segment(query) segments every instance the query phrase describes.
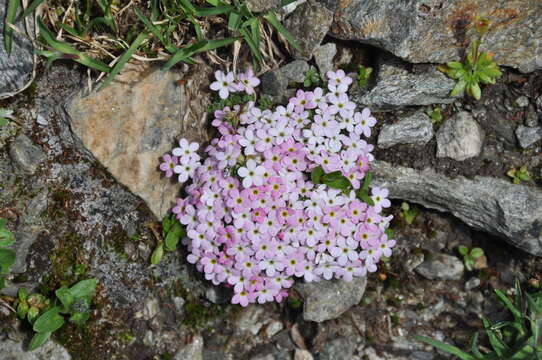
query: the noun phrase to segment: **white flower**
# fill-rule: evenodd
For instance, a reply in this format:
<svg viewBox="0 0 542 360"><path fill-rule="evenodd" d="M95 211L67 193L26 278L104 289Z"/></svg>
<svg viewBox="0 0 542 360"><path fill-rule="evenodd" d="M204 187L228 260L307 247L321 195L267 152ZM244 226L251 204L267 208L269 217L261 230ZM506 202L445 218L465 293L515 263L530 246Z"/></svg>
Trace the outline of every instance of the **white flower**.
<svg viewBox="0 0 542 360"><path fill-rule="evenodd" d="M251 129L247 129L244 133L242 138L239 139L239 144L244 147L244 151L245 155L251 155L255 154L255 147L258 142L258 140L255 136L253 131Z"/></svg>
<svg viewBox="0 0 542 360"><path fill-rule="evenodd" d="M238 89L232 72L225 74L221 71L215 71L215 77L217 81L213 82L210 86L211 89L215 91L219 91L220 98L224 99L228 98L230 91L235 93Z"/></svg>
<svg viewBox="0 0 542 360"><path fill-rule="evenodd" d="M199 156L196 152L199 148L199 144L195 142L189 143L187 139L183 138L179 141L179 147L173 149L173 155L179 157L179 162L182 164L189 164L192 160L196 161L199 160Z"/></svg>
<svg viewBox="0 0 542 360"><path fill-rule="evenodd" d="M253 185L260 186L263 184L263 179L262 175L263 175L266 169L262 166L258 166L254 160L251 159L246 162L246 167L240 167L238 170L238 175L243 178L242 184L246 189Z"/></svg>

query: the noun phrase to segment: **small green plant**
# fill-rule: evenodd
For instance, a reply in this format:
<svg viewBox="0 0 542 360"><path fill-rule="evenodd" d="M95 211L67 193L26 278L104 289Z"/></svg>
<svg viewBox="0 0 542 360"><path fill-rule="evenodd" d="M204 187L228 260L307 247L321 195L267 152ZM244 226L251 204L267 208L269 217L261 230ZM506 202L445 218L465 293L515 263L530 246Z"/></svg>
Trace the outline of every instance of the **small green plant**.
<svg viewBox="0 0 542 360"><path fill-rule="evenodd" d="M11 232L6 227L6 221L4 218L0 218L0 290L5 286L5 277L10 273L10 267L14 264L16 259L16 255L15 251L9 248L15 241L15 238Z"/></svg>
<svg viewBox="0 0 542 360"><path fill-rule="evenodd" d="M435 123L440 123L443 119L442 110L440 107L436 107L434 108L426 111L427 115L430 117L432 122Z"/></svg>
<svg viewBox="0 0 542 360"><path fill-rule="evenodd" d="M4 126L8 123L8 119L11 120L15 119L14 118L12 114L13 114L13 111L11 110L0 108L0 127Z"/></svg>
<svg viewBox="0 0 542 360"><path fill-rule="evenodd" d="M484 252L483 249L476 247L469 250L466 246L462 245L461 244L458 248L459 253L463 256L463 260L466 267L468 271L472 271L477 260L484 256Z"/></svg>
<svg viewBox="0 0 542 360"><path fill-rule="evenodd" d="M173 251L177 250L177 246L179 242L186 234L184 227L179 223L174 214L170 214L163 219L162 224L162 238L164 241L159 243L151 256L151 264L154 265L158 264L161 260L165 251Z"/></svg>
<svg viewBox="0 0 542 360"><path fill-rule="evenodd" d="M401 205L401 210L400 217L402 217L408 225L411 225L414 221L416 217L419 213L419 211L417 207L411 206L407 202L403 202Z"/></svg>
<svg viewBox="0 0 542 360"><path fill-rule="evenodd" d="M358 69L357 76L357 82L360 87L362 87L366 86L371 75L373 71L373 68L360 65Z"/></svg>
<svg viewBox="0 0 542 360"><path fill-rule="evenodd" d="M456 96L465 91L469 96L473 97L478 101L481 96L481 91L480 84L494 84L496 79L502 75L497 64L493 60L493 54L490 52L480 52L480 47L483 37L487 32L490 24L485 20L481 19L477 19L476 26L479 35L479 39L472 41L469 52L464 63L455 61L449 62L444 66L440 66L437 68L449 77L458 81L449 96Z"/></svg>
<svg viewBox="0 0 542 360"><path fill-rule="evenodd" d="M263 96L258 99L258 107L262 110L272 109L273 103L272 99L268 96Z"/></svg>
<svg viewBox="0 0 542 360"><path fill-rule="evenodd" d="M318 71L315 67L311 65L308 71L306 72L304 81L303 83L304 87L310 87L317 86L322 83L322 81L320 75Z"/></svg>
<svg viewBox="0 0 542 360"><path fill-rule="evenodd" d="M494 290L500 302L509 310L513 317L513 321L502 321L492 324L487 318L482 318L486 334L492 349L482 353L478 345L478 333L473 335L470 353L443 342L419 335L415 335L416 339L453 355L462 360L538 360L542 358L542 293L540 292L531 295L526 293L524 297L519 284L516 280L514 303L505 293L497 289Z"/></svg>
<svg viewBox="0 0 542 360"><path fill-rule="evenodd" d="M514 184L521 184L522 181L527 182L531 180L529 172L526 165L525 165L517 169L513 168L507 172L507 176L509 176L512 180Z"/></svg>
<svg viewBox="0 0 542 360"><path fill-rule="evenodd" d="M91 278L79 282L70 287L64 286L55 291L56 299L50 299L38 293L29 296L27 290L23 288L19 289L18 296L14 304L16 306L17 314L22 320L26 319L32 326L35 333L29 345L29 351L32 351L43 345L51 336L53 332L61 328L66 323L66 317L68 317L68 321L78 326L82 326L90 317L90 311L92 300L95 294L97 283L97 279Z"/></svg>

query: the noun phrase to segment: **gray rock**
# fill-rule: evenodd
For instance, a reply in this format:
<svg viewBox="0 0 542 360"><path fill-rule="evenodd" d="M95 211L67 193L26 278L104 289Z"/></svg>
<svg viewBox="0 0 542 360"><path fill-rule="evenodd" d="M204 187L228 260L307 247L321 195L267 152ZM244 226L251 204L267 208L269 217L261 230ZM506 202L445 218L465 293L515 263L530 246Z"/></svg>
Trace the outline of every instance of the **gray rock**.
<svg viewBox="0 0 542 360"><path fill-rule="evenodd" d="M523 148L527 148L542 139L542 127L526 127L522 125L519 125L516 130L516 136L518 140L521 147Z"/></svg>
<svg viewBox="0 0 542 360"><path fill-rule="evenodd" d="M313 356L312 355L309 351L302 349L296 349L294 355L294 360L313 360Z"/></svg>
<svg viewBox="0 0 542 360"><path fill-rule="evenodd" d="M265 334L267 338L271 338L272 337L278 333L283 330L284 327L282 322L281 321L273 320L265 327Z"/></svg>
<svg viewBox="0 0 542 360"><path fill-rule="evenodd" d="M7 55L4 45L4 38L5 14L7 1L3 1L0 7L0 34L0 99L12 96L27 84L31 80L34 64L33 47L31 41L25 37L15 32L13 42L11 54ZM24 22L18 22L16 26L24 31L25 27Z"/></svg>
<svg viewBox="0 0 542 360"><path fill-rule="evenodd" d="M542 191L531 187L516 185L504 180L486 177L476 177L471 180L461 177L452 179L428 169L420 171L375 160L372 164L372 170L375 176L373 181L375 186L387 187L390 192L390 198L399 199L420 204L425 207L451 213L471 227L499 236L511 244L533 255L542 256Z"/></svg>
<svg viewBox="0 0 542 360"><path fill-rule="evenodd" d="M542 28L539 3L528 1L511 2L504 0L491 1L479 0L468 1L452 0L444 2L433 0L396 1L392 0L351 0L337 7L334 17L334 22L331 28L331 34L342 39L354 40L380 47L410 62L417 63L445 63L449 61L462 59L470 41L477 38L474 22L476 14L486 17L494 24L482 42L482 50L490 50L495 54L494 59L498 64L514 67L525 73L542 67L542 32L534 30Z"/></svg>
<svg viewBox="0 0 542 360"><path fill-rule="evenodd" d="M315 0L310 0L296 8L293 12L286 20L284 24L286 28L292 35L302 50L301 52L296 49L294 51L294 57L307 60L311 58L314 52L320 45L328 31L333 20L333 12L328 9L323 5Z"/></svg>
<svg viewBox="0 0 542 360"><path fill-rule="evenodd" d="M447 77L442 73L433 68L424 69L414 73L409 71L407 64L389 56L382 56L379 61L377 71L376 85L367 91L363 90L354 91L351 95L352 101L362 106L370 106L371 110L380 111L393 110L408 106L421 105L428 105L440 103L452 103L456 99L448 96L455 85L455 81Z"/></svg>
<svg viewBox="0 0 542 360"><path fill-rule="evenodd" d="M296 283L295 288L300 294L304 300L303 319L311 321L322 322L328 320L337 318L353 306L359 303L364 293L367 280L366 277L357 277L351 282L347 282L339 280L323 280L318 282L304 283Z"/></svg>
<svg viewBox="0 0 542 360"><path fill-rule="evenodd" d="M245 2L247 6L251 12L257 12L255 13L263 12L270 9L275 8L279 6L281 2L280 0L246 0Z"/></svg>
<svg viewBox="0 0 542 360"><path fill-rule="evenodd" d="M383 125L378 138L378 146L382 148L388 148L400 144L409 144L424 145L431 140L434 134L431 119L421 110L412 115L401 119L396 123Z"/></svg>
<svg viewBox="0 0 542 360"><path fill-rule="evenodd" d="M475 277L474 277L470 279L465 283L465 290L469 291L479 286L480 286L481 282L479 278Z"/></svg>
<svg viewBox="0 0 542 360"><path fill-rule="evenodd" d="M234 360L232 354L223 352L221 351L216 351L205 349L203 351L203 360Z"/></svg>
<svg viewBox="0 0 542 360"><path fill-rule="evenodd" d="M175 354L173 360L203 360L203 350L204 340L199 334L193 337L192 343L188 344Z"/></svg>
<svg viewBox="0 0 542 360"><path fill-rule="evenodd" d="M309 64L305 61L301 60L297 60L289 63L279 69L289 82L303 83L306 73L309 69Z"/></svg>
<svg viewBox="0 0 542 360"><path fill-rule="evenodd" d="M18 342L8 339L0 339L0 357L4 360L70 360L71 357L65 348L58 344L50 340L39 348L31 352L27 352L22 342Z"/></svg>
<svg viewBox="0 0 542 360"><path fill-rule="evenodd" d="M319 70L322 77L324 77L327 72L334 69L333 59L337 53L337 47L335 43L328 43L321 46L315 50L314 54L314 58Z"/></svg>
<svg viewBox="0 0 542 360"><path fill-rule="evenodd" d="M539 117L534 105L530 104L527 108L525 112L525 118L524 122L526 126L531 127L536 127L538 124L538 117Z"/></svg>
<svg viewBox="0 0 542 360"><path fill-rule="evenodd" d="M415 351L413 352L412 352L411 356L413 360L433 360L434 358L434 354L432 353L421 351Z"/></svg>
<svg viewBox="0 0 542 360"><path fill-rule="evenodd" d="M514 101L514 105L521 108L526 107L529 105L529 101L527 97L525 96L520 96Z"/></svg>
<svg viewBox="0 0 542 360"><path fill-rule="evenodd" d="M286 89L288 85L288 80L284 74L279 69L275 69L264 74L261 78L261 90L263 94L271 96L281 96Z"/></svg>
<svg viewBox="0 0 542 360"><path fill-rule="evenodd" d="M157 218L162 219L172 206L178 193L179 184L164 180L157 169L159 158L163 153L171 151L172 145L182 138L200 143L201 149L209 138L206 126L205 110L209 104L208 77L212 70L203 64L190 68L190 75L174 70L165 72L145 65L128 65L110 86L86 96L83 89L67 106L71 129L84 145L108 170L117 180L143 199ZM187 79L183 84L179 84L179 79Z"/></svg>
<svg viewBox="0 0 542 360"><path fill-rule="evenodd" d="M205 294L206 298L211 302L215 304L223 304L228 303L232 295L230 290L222 286L211 286L206 289Z"/></svg>
<svg viewBox="0 0 542 360"><path fill-rule="evenodd" d="M331 341L327 342L323 345L318 357L319 360L342 360L351 359L353 354L355 350L356 345L353 339L345 337L339 337Z"/></svg>
<svg viewBox="0 0 542 360"><path fill-rule="evenodd" d="M415 271L426 278L432 280L459 280L462 276L464 272L464 265L457 257L444 254L433 254L427 259L420 266L416 267Z"/></svg>
<svg viewBox="0 0 542 360"><path fill-rule="evenodd" d="M448 157L458 161L462 161L479 155L482 149L484 137L484 133L482 129L472 117L470 113L462 111L445 121L438 131L436 136L437 142L437 157Z"/></svg>
<svg viewBox="0 0 542 360"><path fill-rule="evenodd" d="M23 134L19 134L13 141L10 146L9 153L16 167L31 175L35 173L39 165L45 158L44 152L37 146L28 137Z"/></svg>

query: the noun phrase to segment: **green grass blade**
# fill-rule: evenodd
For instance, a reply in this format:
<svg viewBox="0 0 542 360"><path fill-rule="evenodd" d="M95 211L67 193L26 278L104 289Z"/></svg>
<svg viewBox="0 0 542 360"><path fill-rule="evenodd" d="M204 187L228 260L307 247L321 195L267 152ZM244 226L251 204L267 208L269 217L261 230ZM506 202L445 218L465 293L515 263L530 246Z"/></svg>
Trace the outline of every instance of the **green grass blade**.
<svg viewBox="0 0 542 360"><path fill-rule="evenodd" d="M488 337L489 341L493 348L495 352L498 356L502 357L505 352L506 352L508 348L506 344L497 336L493 330L491 330L491 325L490 323L486 318L482 318L483 323L486 330L486 333Z"/></svg>
<svg viewBox="0 0 542 360"><path fill-rule="evenodd" d="M259 64L263 61L262 60L258 45L256 43L249 33L247 29L243 28L239 30L245 41L248 45L251 51L251 52Z"/></svg>
<svg viewBox="0 0 542 360"><path fill-rule="evenodd" d="M219 6L208 8L197 9L195 13L196 16L203 17L207 17L220 15L227 14L234 9L232 6L227 5L225 6Z"/></svg>
<svg viewBox="0 0 542 360"><path fill-rule="evenodd" d="M82 38L85 35L81 32L80 32L74 28L66 24L61 24L60 27L68 33L73 36Z"/></svg>
<svg viewBox="0 0 542 360"><path fill-rule="evenodd" d="M223 38L225 39L207 40L203 40L178 50L167 63L163 66L162 70L168 70L177 63L181 61L185 61L187 59L191 56L197 53L209 51L224 46L228 45L239 39L237 38Z"/></svg>
<svg viewBox="0 0 542 360"><path fill-rule="evenodd" d="M476 358L480 359L484 359L484 357L480 352L478 348L478 337L479 335L477 331L473 336L471 346L471 351L475 356Z"/></svg>
<svg viewBox="0 0 542 360"><path fill-rule="evenodd" d="M27 8L23 13L18 16L17 20L19 20L28 16L32 13L33 13L36 8L44 2L44 0L34 0Z"/></svg>
<svg viewBox="0 0 542 360"><path fill-rule="evenodd" d="M176 51L176 47L175 47L165 38L159 28L152 24L152 22L136 7L135 6L134 10L136 14L139 18L145 25L150 32L161 42L165 49L171 53L173 53Z"/></svg>
<svg viewBox="0 0 542 360"><path fill-rule="evenodd" d="M198 11L197 10L192 3L188 0L179 0L179 1L184 8L187 9L190 14L194 14Z"/></svg>
<svg viewBox="0 0 542 360"><path fill-rule="evenodd" d="M11 54L13 39L13 29L8 24L14 24L15 22L16 15L19 4L19 0L9 0L7 10L4 27L4 43L5 49L8 54Z"/></svg>
<svg viewBox="0 0 542 360"><path fill-rule="evenodd" d="M148 33L144 32L138 35L138 36L127 50L121 57L118 61L113 68L110 73L101 85L98 90L98 92L110 84L118 74L131 57L137 50L144 40L148 38Z"/></svg>
<svg viewBox="0 0 542 360"><path fill-rule="evenodd" d="M230 12L228 19L228 29L232 31L235 31L239 29L241 25L241 16L236 12Z"/></svg>
<svg viewBox="0 0 542 360"><path fill-rule="evenodd" d="M517 308L503 292L497 289L493 289L501 302L502 303L507 307L512 314L516 322L521 322L522 320L522 315L521 310Z"/></svg>
<svg viewBox="0 0 542 360"><path fill-rule="evenodd" d="M447 344L443 342L419 335L416 335L413 337L419 341L424 342L430 345L448 353L454 355L458 357L462 360L477 360L476 358L469 354L454 346Z"/></svg>
<svg viewBox="0 0 542 360"><path fill-rule="evenodd" d="M297 42L291 34L280 22L273 11L270 11L264 15L264 18L294 47L301 52L303 52L303 51Z"/></svg>

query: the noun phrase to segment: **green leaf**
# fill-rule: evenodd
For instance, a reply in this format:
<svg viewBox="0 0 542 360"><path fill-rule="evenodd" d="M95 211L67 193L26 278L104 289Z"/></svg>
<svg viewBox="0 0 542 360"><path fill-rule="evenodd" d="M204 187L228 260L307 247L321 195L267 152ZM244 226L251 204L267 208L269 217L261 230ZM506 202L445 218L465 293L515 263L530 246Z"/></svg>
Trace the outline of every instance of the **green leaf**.
<svg viewBox="0 0 542 360"><path fill-rule="evenodd" d="M264 17L282 36L293 46L299 51L303 53L304 52L290 33L280 22L273 11L270 11L264 15Z"/></svg>
<svg viewBox="0 0 542 360"><path fill-rule="evenodd" d="M479 335L477 331L473 336L472 340L471 341L471 352L479 359L484 359L483 355L480 352L478 348L478 337Z"/></svg>
<svg viewBox="0 0 542 360"><path fill-rule="evenodd" d="M64 323L64 318L59 313L61 309L57 306L52 308L41 315L35 322L33 326L33 331L40 333L51 333L59 329Z"/></svg>
<svg viewBox="0 0 542 360"><path fill-rule="evenodd" d="M469 250L466 246L462 245L460 245L458 249L460 254L464 256L468 254Z"/></svg>
<svg viewBox="0 0 542 360"><path fill-rule="evenodd" d="M473 259L477 259L483 256L484 254L484 253L483 249L476 247L470 251L470 255Z"/></svg>
<svg viewBox="0 0 542 360"><path fill-rule="evenodd" d="M70 290L66 287L63 286L55 292L55 293L57 297L65 308L65 311L69 311L75 299L73 295Z"/></svg>
<svg viewBox="0 0 542 360"><path fill-rule="evenodd" d="M0 248L0 266L3 268L7 269L12 266L15 262L16 258L16 254L14 250L8 249L4 249Z"/></svg>
<svg viewBox="0 0 542 360"><path fill-rule="evenodd" d="M515 321L520 322L522 321L522 313L510 300L503 292L498 289L494 289L495 292L501 302L507 307L514 317Z"/></svg>
<svg viewBox="0 0 542 360"><path fill-rule="evenodd" d="M478 83L472 83L470 87L470 91L472 95L476 100L480 100L481 96L481 91L480 87Z"/></svg>
<svg viewBox="0 0 542 360"><path fill-rule="evenodd" d="M7 9L4 26L4 43L5 49L8 55L12 54L11 53L13 40L13 29L8 24L14 24L15 22L16 15L19 4L19 0L8 0Z"/></svg>
<svg viewBox="0 0 542 360"><path fill-rule="evenodd" d="M373 175L372 176L372 172L367 172L365 175L363 183L361 187L362 190L366 192L368 192L370 184L371 184Z"/></svg>
<svg viewBox="0 0 542 360"><path fill-rule="evenodd" d="M456 84L450 94L450 96L456 96L460 94L464 91L467 84L467 83L464 79L460 79Z"/></svg>
<svg viewBox="0 0 542 360"><path fill-rule="evenodd" d="M154 265L160 263L161 259L162 259L164 250L163 245L159 245L154 251L151 257L151 264Z"/></svg>
<svg viewBox="0 0 542 360"><path fill-rule="evenodd" d="M39 333L36 333L31 340L30 345L29 343L28 351L33 351L40 347L47 342L50 337L52 333L53 332L43 332Z"/></svg>
<svg viewBox="0 0 542 360"><path fill-rule="evenodd" d="M463 64L459 62L451 61L453 62L449 62L446 64L449 68L454 69L459 69L463 68Z"/></svg>
<svg viewBox="0 0 542 360"><path fill-rule="evenodd" d="M201 17L205 17L221 15L230 13L234 8L232 6L228 5L224 5L222 6L217 6L209 8L199 9L198 8L194 15Z"/></svg>
<svg viewBox="0 0 542 360"><path fill-rule="evenodd" d="M8 230L4 225L0 224L0 248L3 247L7 247L11 245L15 242L15 239L11 231ZM4 220L4 224L5 224L5 219L1 219Z"/></svg>
<svg viewBox="0 0 542 360"><path fill-rule="evenodd" d="M240 29L241 23L242 20L240 15L236 12L233 12L233 11L229 14L228 21L228 29L232 31L236 31Z"/></svg>
<svg viewBox="0 0 542 360"><path fill-rule="evenodd" d="M349 180L345 177L344 177L340 171L336 171L338 172L328 173L330 174L324 174L321 179L323 184L335 189L345 190L351 188L352 186Z"/></svg>
<svg viewBox="0 0 542 360"><path fill-rule="evenodd" d="M373 206L374 206L374 202L372 199L366 192L358 191L357 196L357 197L368 205Z"/></svg>
<svg viewBox="0 0 542 360"><path fill-rule="evenodd" d="M83 313L76 313L72 315L69 319L69 321L79 326L81 326L89 320L90 314L87 312Z"/></svg>
<svg viewBox="0 0 542 360"><path fill-rule="evenodd" d="M161 70L168 70L177 63L186 59L194 54L211 50L224 46L228 45L237 40L239 38L223 38L225 39L208 40L203 40L178 50L166 63Z"/></svg>
<svg viewBox="0 0 542 360"><path fill-rule="evenodd" d="M98 280L96 278L93 278L80 281L71 287L69 290L75 300L88 297L92 298L94 296Z"/></svg>
<svg viewBox="0 0 542 360"><path fill-rule="evenodd" d="M443 342L419 335L416 335L413 337L419 341L424 342L430 345L448 353L454 355L458 357L462 360L477 360L476 358L469 354L454 346L447 344Z"/></svg>
<svg viewBox="0 0 542 360"><path fill-rule="evenodd" d="M311 173L311 181L315 184L321 184L321 181L322 177L325 173L322 167L321 166L317 166L319 167L314 168Z"/></svg>
<svg viewBox="0 0 542 360"><path fill-rule="evenodd" d="M18 16L17 20L19 20L26 17L32 13L40 4L44 2L44 0L34 0L26 9L23 13Z"/></svg>
<svg viewBox="0 0 542 360"><path fill-rule="evenodd" d="M169 232L166 237L165 240L165 247L167 251L175 251L178 243L180 239L179 235L174 233L175 232Z"/></svg>
<svg viewBox="0 0 542 360"><path fill-rule="evenodd" d="M508 347L507 346L495 333L495 332L491 330L491 325L489 321L485 318L482 318L483 323L485 328L486 328L486 333L488 337L490 343L498 356L502 357L504 353L505 353Z"/></svg>
<svg viewBox="0 0 542 360"><path fill-rule="evenodd" d="M148 33L142 31L137 37L131 45L118 61L113 68L110 73L101 85L98 90L98 92L110 84L139 47L148 36Z"/></svg>
<svg viewBox="0 0 542 360"><path fill-rule="evenodd" d="M157 38L168 52L173 53L178 49L170 43L163 35L162 31L151 22L141 11L138 7L134 7L134 11L139 18L145 25L150 32Z"/></svg>
<svg viewBox="0 0 542 360"><path fill-rule="evenodd" d="M255 39L253 39L251 34L249 33L247 29L241 28L239 31L246 43L247 43L252 54L258 63L262 63L262 59L259 47L256 42Z"/></svg>
<svg viewBox="0 0 542 360"><path fill-rule="evenodd" d="M28 312L29 308L28 304L25 302L20 302L17 307L17 314L20 319L24 319L26 316Z"/></svg>
<svg viewBox="0 0 542 360"><path fill-rule="evenodd" d="M26 302L26 301L28 297L28 292L26 288L22 287L18 289L18 299L22 302Z"/></svg>

